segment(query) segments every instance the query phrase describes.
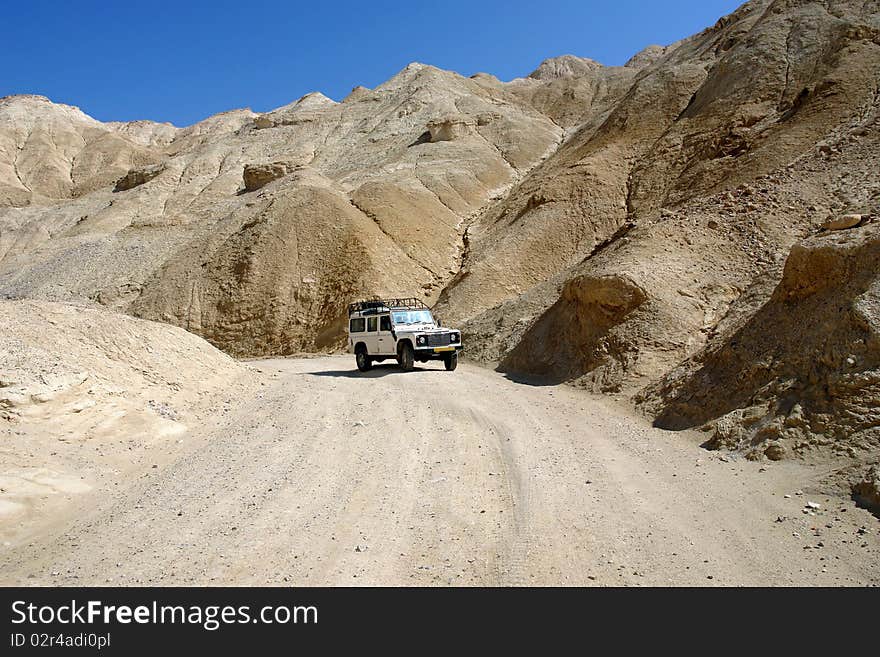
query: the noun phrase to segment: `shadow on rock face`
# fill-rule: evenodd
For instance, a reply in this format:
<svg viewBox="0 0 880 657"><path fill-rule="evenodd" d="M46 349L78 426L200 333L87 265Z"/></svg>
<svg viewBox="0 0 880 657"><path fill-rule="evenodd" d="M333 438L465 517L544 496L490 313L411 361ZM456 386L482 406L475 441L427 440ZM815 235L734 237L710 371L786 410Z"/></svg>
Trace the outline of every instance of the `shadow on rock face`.
<svg viewBox="0 0 880 657"><path fill-rule="evenodd" d="M608 276L583 276L572 279L566 284L558 301L545 312L525 334L520 342L502 361L497 370L507 373L509 379L534 385L553 385L576 378L600 366L624 360L627 346L617 340L610 331L647 300L646 292L627 277L612 275Z"/></svg>

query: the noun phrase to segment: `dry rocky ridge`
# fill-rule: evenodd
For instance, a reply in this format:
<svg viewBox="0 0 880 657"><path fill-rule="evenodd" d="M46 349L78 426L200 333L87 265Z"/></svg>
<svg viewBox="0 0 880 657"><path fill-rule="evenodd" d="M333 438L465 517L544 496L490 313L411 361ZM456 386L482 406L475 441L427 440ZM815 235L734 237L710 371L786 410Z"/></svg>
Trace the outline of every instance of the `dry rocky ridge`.
<svg viewBox="0 0 880 657"><path fill-rule="evenodd" d="M620 68L570 56L548 60L529 76L504 83L484 72L468 77L414 63L375 89L359 87L338 103L316 92L269 113L234 110L184 128L146 121L101 124L74 108L31 96L0 99L0 295L87 303L182 327L236 357L336 349L344 333L344 307L353 296L420 292L447 324L462 324L470 358L549 383L568 383L633 399L664 428L704 427L709 447L740 450L753 459L819 459L868 502L877 483L865 470L880 455L880 383L877 218L880 206L880 5L860 0L753 0L702 32L675 44L649 47Z"/></svg>

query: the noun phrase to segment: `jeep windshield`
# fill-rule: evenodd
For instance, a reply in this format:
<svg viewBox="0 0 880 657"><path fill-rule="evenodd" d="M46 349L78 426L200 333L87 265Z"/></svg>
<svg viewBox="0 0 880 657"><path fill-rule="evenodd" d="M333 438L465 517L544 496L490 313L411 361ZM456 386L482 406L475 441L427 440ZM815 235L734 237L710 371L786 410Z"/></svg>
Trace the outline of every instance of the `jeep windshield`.
<svg viewBox="0 0 880 657"><path fill-rule="evenodd" d="M413 310L409 311L395 311L392 313L393 323L396 325L435 324L433 318L429 310Z"/></svg>

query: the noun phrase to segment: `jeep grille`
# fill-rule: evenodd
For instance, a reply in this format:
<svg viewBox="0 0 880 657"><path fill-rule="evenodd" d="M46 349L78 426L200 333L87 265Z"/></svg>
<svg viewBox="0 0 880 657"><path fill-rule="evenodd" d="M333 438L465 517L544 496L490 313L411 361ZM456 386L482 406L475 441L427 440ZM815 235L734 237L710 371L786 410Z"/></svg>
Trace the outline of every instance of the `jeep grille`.
<svg viewBox="0 0 880 657"><path fill-rule="evenodd" d="M448 333L427 334L427 346L448 346L451 342L451 335L453 334L446 332Z"/></svg>

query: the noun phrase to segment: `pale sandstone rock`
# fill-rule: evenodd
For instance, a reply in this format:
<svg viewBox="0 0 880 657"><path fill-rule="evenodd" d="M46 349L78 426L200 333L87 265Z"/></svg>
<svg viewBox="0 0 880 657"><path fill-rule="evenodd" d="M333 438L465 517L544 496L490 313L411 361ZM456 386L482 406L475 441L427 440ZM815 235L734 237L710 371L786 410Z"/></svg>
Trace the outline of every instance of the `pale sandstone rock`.
<svg viewBox="0 0 880 657"><path fill-rule="evenodd" d="M288 162L281 161L261 164L246 164L243 171L243 180L246 191L253 191L258 189L273 181L282 177L294 170L294 165Z"/></svg>
<svg viewBox="0 0 880 657"><path fill-rule="evenodd" d="M864 474L860 481L853 485L852 492L863 504L872 508L876 511L880 511L880 467L876 466L871 466Z"/></svg>
<svg viewBox="0 0 880 657"><path fill-rule="evenodd" d="M632 68L640 69L652 64L669 52L675 48L677 44L666 47L658 45L652 45L648 46L636 54L626 62L625 67Z"/></svg>
<svg viewBox="0 0 880 657"><path fill-rule="evenodd" d="M155 147L163 147L168 145L172 142L179 132L178 128L169 123L161 123L145 120L127 122L108 122L103 125L112 129L129 139L144 146Z"/></svg>
<svg viewBox="0 0 880 657"><path fill-rule="evenodd" d="M125 191L144 184L155 178L163 172L166 168L164 164L159 164L148 167L132 170L117 181L114 190L115 192Z"/></svg>
<svg viewBox="0 0 880 657"><path fill-rule="evenodd" d="M260 115L254 118L254 125L259 129L264 129L274 127L274 123L271 117L266 115Z"/></svg>
<svg viewBox="0 0 880 657"><path fill-rule="evenodd" d="M356 102L364 100L378 100L378 99L371 89L364 86L358 85L352 89L348 96L345 97L342 102L347 103Z"/></svg>
<svg viewBox="0 0 880 657"><path fill-rule="evenodd" d="M444 141L451 141L465 137L474 132L474 128L476 124L474 120L461 117L444 117L444 118L429 122L427 126L430 136L430 141L433 143Z"/></svg>
<svg viewBox="0 0 880 657"><path fill-rule="evenodd" d="M823 223L822 228L826 230L842 230L852 228L857 226L861 223L863 218L861 214L847 214L832 218Z"/></svg>
<svg viewBox="0 0 880 657"><path fill-rule="evenodd" d="M529 78L544 81L562 78L568 78L583 77L603 67L599 63L587 58L583 58L572 55L563 55L558 57L544 60L535 71L529 74Z"/></svg>

